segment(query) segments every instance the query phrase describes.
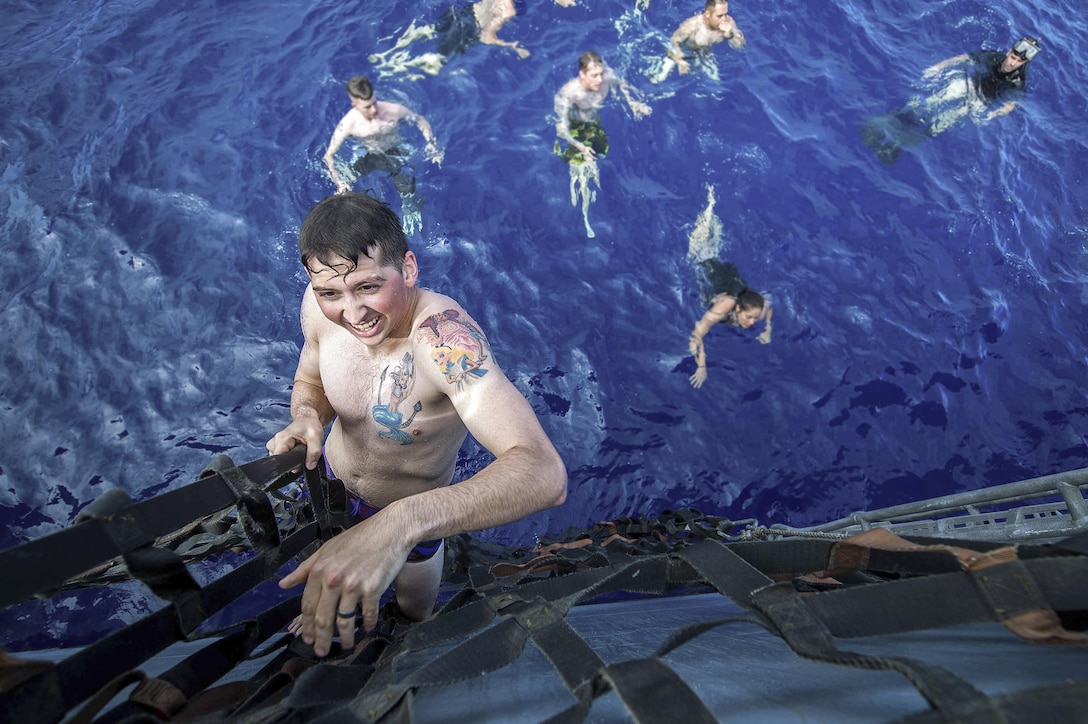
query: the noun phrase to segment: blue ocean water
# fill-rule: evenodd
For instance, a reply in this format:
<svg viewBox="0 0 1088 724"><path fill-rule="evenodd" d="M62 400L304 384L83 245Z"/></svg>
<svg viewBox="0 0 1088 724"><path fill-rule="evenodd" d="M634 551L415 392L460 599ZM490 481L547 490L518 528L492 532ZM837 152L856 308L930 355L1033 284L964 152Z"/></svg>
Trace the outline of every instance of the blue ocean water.
<svg viewBox="0 0 1088 724"><path fill-rule="evenodd" d="M141 498L191 482L216 451L250 461L288 418L289 389L300 342L296 313L305 282L295 249L298 226L312 204L334 191L319 160L333 127L348 106L343 84L354 73L371 75L379 95L424 113L447 151L441 168L416 159L424 228L412 237L425 285L459 299L489 335L498 361L532 403L571 472L568 504L484 535L515 542L614 517L690 506L714 514L803 526L863 509L1088 466L1085 384L1088 220L1085 21L1076 3L855 0L729 4L749 43L744 51L716 48L718 78L700 72L649 82L669 32L702 3L656 0L639 10L634 0L527 3L500 34L532 51L528 59L480 44L451 59L438 75L409 79L371 63L409 27L437 20L450 2L95 2L5 3L0 78L1 259L0 508L3 548L67 527L82 508L112 485ZM897 164L885 166L860 141L864 119L893 110L919 91L921 70L938 60L983 47L1003 49L1025 32L1041 37L1044 50L1030 70L1028 98L1012 115L981 126L970 122L904 150ZM654 114L637 121L617 102L602 113L612 143L589 216L596 236L587 239L580 209L571 204L567 166L553 154L552 97L591 47L645 96ZM716 190L725 254L775 306L773 343L719 325L707 338L710 378L701 390L691 389L687 335L703 311L687 254L689 234L711 184ZM0 626L13 649L33 631L70 642L91 626L72 596L3 613ZM94 600L122 622L156 605L123 590ZM391 182L376 176L361 183L398 206ZM466 474L487 460L469 445L460 464Z"/></svg>

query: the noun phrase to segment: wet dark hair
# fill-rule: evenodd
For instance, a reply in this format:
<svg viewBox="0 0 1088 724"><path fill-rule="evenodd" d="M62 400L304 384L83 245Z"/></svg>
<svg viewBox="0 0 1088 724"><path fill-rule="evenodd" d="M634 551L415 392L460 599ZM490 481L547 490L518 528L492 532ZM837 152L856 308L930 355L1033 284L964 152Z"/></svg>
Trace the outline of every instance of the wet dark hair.
<svg viewBox="0 0 1088 724"><path fill-rule="evenodd" d="M371 82L364 76L354 76L347 81L346 86L349 95L364 100L368 100L373 97L373 88Z"/></svg>
<svg viewBox="0 0 1088 724"><path fill-rule="evenodd" d="M399 218L386 204L366 194L358 193L347 193L326 198L312 208L302 225L299 236L299 247L301 262L308 271L313 272L311 264L314 260L328 267L347 266L346 273L355 268L361 254L373 259L381 266L394 266L398 272L403 271L403 261L409 246Z"/></svg>
<svg viewBox="0 0 1088 724"><path fill-rule="evenodd" d="M579 58L579 72L584 71L593 65L599 65L604 66L603 58L595 51L590 50L583 53Z"/></svg>
<svg viewBox="0 0 1088 724"><path fill-rule="evenodd" d="M706 0L705 5L705 10L711 10L716 6L720 4L727 4L728 0Z"/></svg>
<svg viewBox="0 0 1088 724"><path fill-rule="evenodd" d="M736 298L736 309L738 312L753 308L765 308L765 301L763 296L757 292L746 288L739 293Z"/></svg>

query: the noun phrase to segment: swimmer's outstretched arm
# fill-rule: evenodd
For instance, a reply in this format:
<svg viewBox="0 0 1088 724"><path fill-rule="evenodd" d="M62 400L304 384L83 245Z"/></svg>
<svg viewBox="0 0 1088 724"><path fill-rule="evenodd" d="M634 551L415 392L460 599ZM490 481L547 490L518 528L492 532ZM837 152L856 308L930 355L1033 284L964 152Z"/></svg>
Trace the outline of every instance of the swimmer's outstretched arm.
<svg viewBox="0 0 1088 724"><path fill-rule="evenodd" d="M630 86L623 80L617 77L616 80L617 87L630 108L633 115L636 120L640 119L651 114L652 110L650 106L637 100L632 96Z"/></svg>
<svg viewBox="0 0 1088 724"><path fill-rule="evenodd" d="M335 185L337 194L345 193L350 190L350 185L342 180L335 166L335 154L349 135L352 127L351 113L349 112L338 124L333 133L323 158L325 164L329 172L330 178Z"/></svg>
<svg viewBox="0 0 1088 724"><path fill-rule="evenodd" d="M508 48L512 50L522 59L526 58L530 56L530 51L522 47L516 42L505 41L498 37L493 30L490 34L480 33L480 42L486 44Z"/></svg>
<svg viewBox="0 0 1088 724"><path fill-rule="evenodd" d="M713 305L695 325L689 340L689 350L695 358L697 368L695 373L689 378L689 382L697 389L701 387L707 378L706 357L704 341L705 336L715 324L723 321L736 304L734 297L726 297Z"/></svg>
<svg viewBox="0 0 1088 724"><path fill-rule="evenodd" d="M934 75L951 66L967 62L970 58L969 54L962 54L946 59L927 68L923 71L923 77L929 77Z"/></svg>
<svg viewBox="0 0 1088 724"><path fill-rule="evenodd" d="M769 302L766 303L765 320L765 329L757 338L760 343L767 344L771 342L772 332L772 323L773 309Z"/></svg>
<svg viewBox="0 0 1088 724"><path fill-rule="evenodd" d="M701 21L701 16L697 15L682 22L670 38L671 46L667 53L667 57L675 62L680 74L687 74L690 70L690 65L684 57L681 45L690 38L697 26L697 23Z"/></svg>
<svg viewBox="0 0 1088 724"><path fill-rule="evenodd" d="M509 20L516 16L513 0L501 0L491 4L491 12L487 14L486 23L481 25L479 33L480 43L509 48L515 51L520 58L524 59L530 55L529 51L519 46L517 42L510 42L499 38L497 34ZM477 16L479 22L479 10ZM481 3L477 3L478 8Z"/></svg>
<svg viewBox="0 0 1088 724"><path fill-rule="evenodd" d="M422 115L409 111L407 117L410 120L417 126L427 143L426 149L428 156L434 164L441 165L445 153L438 146L437 139L429 123Z"/></svg>
<svg viewBox="0 0 1088 724"><path fill-rule="evenodd" d="M1007 115L1013 111L1017 107L1017 103L1013 101L1008 101L1001 106L988 113L985 120L988 121L998 117Z"/></svg>
<svg viewBox="0 0 1088 724"><path fill-rule="evenodd" d="M728 42L731 48L736 49L742 49L746 43L746 39L741 29L737 26L735 21L732 22L733 30L732 35L729 37Z"/></svg>

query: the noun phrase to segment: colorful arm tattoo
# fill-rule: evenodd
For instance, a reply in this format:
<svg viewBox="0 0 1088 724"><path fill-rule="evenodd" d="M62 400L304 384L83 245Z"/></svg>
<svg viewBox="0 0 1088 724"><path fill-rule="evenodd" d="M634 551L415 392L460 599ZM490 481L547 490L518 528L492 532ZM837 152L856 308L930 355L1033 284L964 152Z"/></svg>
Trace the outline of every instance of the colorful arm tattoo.
<svg viewBox="0 0 1088 724"><path fill-rule="evenodd" d="M422 322L417 333L417 342L431 345L430 357L450 384L456 384L460 387L467 381L484 376L488 372L482 366L489 357L489 347L483 333L471 323L460 318L459 312L451 309L432 315Z"/></svg>

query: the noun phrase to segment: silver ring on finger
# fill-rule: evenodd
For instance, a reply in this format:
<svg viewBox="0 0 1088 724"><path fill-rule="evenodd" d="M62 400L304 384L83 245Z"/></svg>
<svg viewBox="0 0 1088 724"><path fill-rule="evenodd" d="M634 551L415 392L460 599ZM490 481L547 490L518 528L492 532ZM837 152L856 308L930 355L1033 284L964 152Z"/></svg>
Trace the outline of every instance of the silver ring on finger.
<svg viewBox="0 0 1088 724"><path fill-rule="evenodd" d="M337 610L336 614L338 618L344 619L348 619L356 617L356 610L354 609L349 611L343 611Z"/></svg>

